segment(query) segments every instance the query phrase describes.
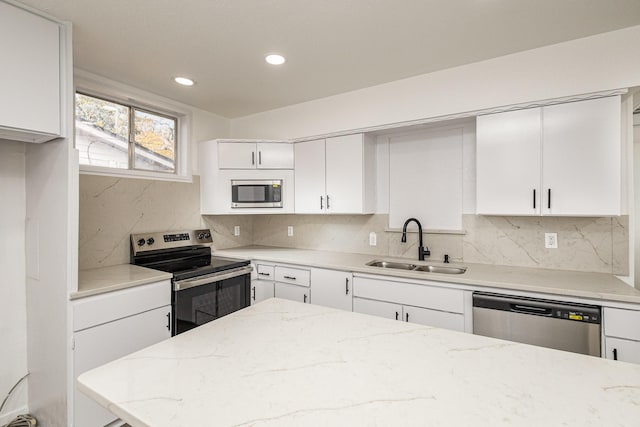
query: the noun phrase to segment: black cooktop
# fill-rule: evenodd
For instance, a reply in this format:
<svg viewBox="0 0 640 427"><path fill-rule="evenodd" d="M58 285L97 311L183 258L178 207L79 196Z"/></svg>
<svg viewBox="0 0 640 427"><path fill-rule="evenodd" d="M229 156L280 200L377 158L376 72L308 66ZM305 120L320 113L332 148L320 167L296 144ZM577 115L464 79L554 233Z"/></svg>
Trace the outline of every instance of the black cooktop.
<svg viewBox="0 0 640 427"><path fill-rule="evenodd" d="M221 257L211 255L209 264L201 266L196 266L185 270L173 271L174 276L174 280L182 280L190 278L224 271L245 266L250 264L250 260L245 260Z"/></svg>

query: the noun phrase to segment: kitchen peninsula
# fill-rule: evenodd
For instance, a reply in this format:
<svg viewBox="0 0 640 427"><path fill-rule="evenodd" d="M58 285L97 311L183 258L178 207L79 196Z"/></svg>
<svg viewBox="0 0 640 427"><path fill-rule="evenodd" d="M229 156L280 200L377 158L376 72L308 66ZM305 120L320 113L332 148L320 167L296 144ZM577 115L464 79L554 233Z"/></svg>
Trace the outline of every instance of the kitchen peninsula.
<svg viewBox="0 0 640 427"><path fill-rule="evenodd" d="M538 425L633 426L640 417L640 366L385 319L273 298L242 310L83 374L78 379L80 389L134 427L153 426L327 425L420 425L461 426Z"/></svg>

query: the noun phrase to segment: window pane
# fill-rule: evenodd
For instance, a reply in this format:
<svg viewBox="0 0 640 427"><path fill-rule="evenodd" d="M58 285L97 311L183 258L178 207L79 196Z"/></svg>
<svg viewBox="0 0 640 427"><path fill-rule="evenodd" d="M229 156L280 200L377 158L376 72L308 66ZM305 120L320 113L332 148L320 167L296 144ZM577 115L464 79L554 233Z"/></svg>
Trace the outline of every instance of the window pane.
<svg viewBox="0 0 640 427"><path fill-rule="evenodd" d="M156 171L171 172L175 172L175 154L176 142L175 138L176 124L176 120L147 112L138 110L134 110L134 161L136 169L140 169Z"/></svg>
<svg viewBox="0 0 640 427"><path fill-rule="evenodd" d="M127 169L128 163L129 107L81 94L76 92L75 102L76 146L79 151L80 159L80 164Z"/></svg>

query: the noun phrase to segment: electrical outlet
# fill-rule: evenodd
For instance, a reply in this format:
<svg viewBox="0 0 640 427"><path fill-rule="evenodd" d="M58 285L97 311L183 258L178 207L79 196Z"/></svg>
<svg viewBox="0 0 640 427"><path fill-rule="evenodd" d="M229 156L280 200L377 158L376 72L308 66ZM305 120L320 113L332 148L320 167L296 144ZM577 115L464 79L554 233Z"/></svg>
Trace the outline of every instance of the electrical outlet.
<svg viewBox="0 0 640 427"><path fill-rule="evenodd" d="M377 244L377 237L376 233L372 231L369 235L369 245L372 246L376 246Z"/></svg>
<svg viewBox="0 0 640 427"><path fill-rule="evenodd" d="M558 248L557 233L545 233L545 248L551 248L555 249Z"/></svg>
<svg viewBox="0 0 640 427"><path fill-rule="evenodd" d="M240 236L240 226L234 226L234 236Z"/></svg>
<svg viewBox="0 0 640 427"><path fill-rule="evenodd" d="M287 235L288 237L292 237L294 235L294 231L293 226L288 226L287 229Z"/></svg>

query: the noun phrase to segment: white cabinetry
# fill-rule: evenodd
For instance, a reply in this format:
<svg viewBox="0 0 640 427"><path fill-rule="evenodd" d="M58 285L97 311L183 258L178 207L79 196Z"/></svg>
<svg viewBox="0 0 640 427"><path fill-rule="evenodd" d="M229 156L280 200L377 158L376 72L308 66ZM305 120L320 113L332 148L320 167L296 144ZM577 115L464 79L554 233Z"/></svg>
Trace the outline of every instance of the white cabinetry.
<svg viewBox="0 0 640 427"><path fill-rule="evenodd" d="M294 161L293 145L288 143L272 142L257 143L251 142L218 142L218 149L219 153L218 164L219 169L293 169L294 165Z"/></svg>
<svg viewBox="0 0 640 427"><path fill-rule="evenodd" d="M169 280L86 298L73 302L73 375L74 379L84 372L168 338L172 335L169 328L171 311L170 300L171 285ZM117 417L80 392L74 389L74 426L105 425L115 421Z"/></svg>
<svg viewBox="0 0 640 427"><path fill-rule="evenodd" d="M576 102L477 117L477 213L491 215L527 215L604 216L621 214L621 184L622 180L621 163L621 100L618 96Z"/></svg>
<svg viewBox="0 0 640 427"><path fill-rule="evenodd" d="M58 23L6 3L0 1L0 48L3 57L0 74L0 139L12 139L29 142L44 142L61 135L61 78L61 68L60 27Z"/></svg>
<svg viewBox="0 0 640 427"><path fill-rule="evenodd" d="M635 363L640 363L640 331L638 327L640 323L640 311L614 308L604 307L603 313L604 333L604 357L609 359L618 360Z"/></svg>
<svg viewBox="0 0 640 427"><path fill-rule="evenodd" d="M294 148L295 154L295 193L296 213L346 213L361 214L375 212L375 141L366 134L355 134L325 139L296 143Z"/></svg>
<svg viewBox="0 0 640 427"><path fill-rule="evenodd" d="M442 287L433 282L423 281L419 284L401 281L397 279L382 279L356 276L354 282L353 311L363 313L453 330L465 331L464 302L464 291Z"/></svg>
<svg viewBox="0 0 640 427"><path fill-rule="evenodd" d="M276 280L275 287L275 297L287 299L306 303L310 303L310 271L307 269L275 265L275 276Z"/></svg>
<svg viewBox="0 0 640 427"><path fill-rule="evenodd" d="M311 268L311 286L313 290L313 304L325 306L348 311L352 311L353 279L353 274L349 272L340 271L316 268Z"/></svg>
<svg viewBox="0 0 640 427"><path fill-rule="evenodd" d="M257 263L255 266L255 277L252 277L251 288L251 296L250 301L252 305L263 300L274 297L274 281L275 275L274 270L274 266L272 265Z"/></svg>

